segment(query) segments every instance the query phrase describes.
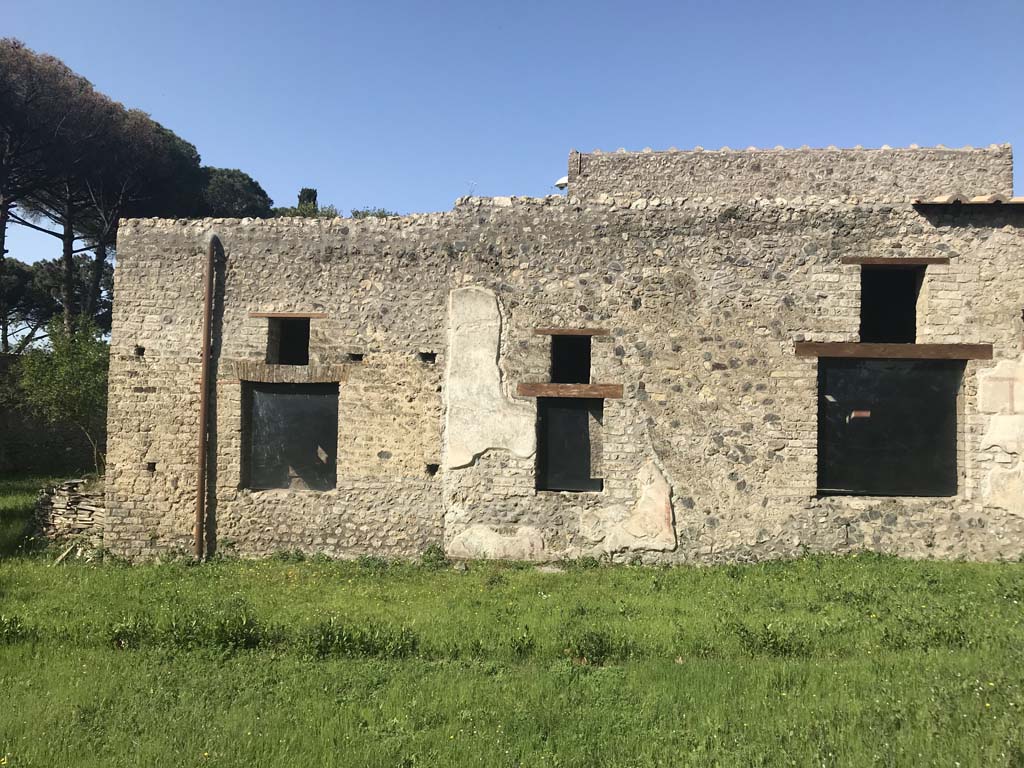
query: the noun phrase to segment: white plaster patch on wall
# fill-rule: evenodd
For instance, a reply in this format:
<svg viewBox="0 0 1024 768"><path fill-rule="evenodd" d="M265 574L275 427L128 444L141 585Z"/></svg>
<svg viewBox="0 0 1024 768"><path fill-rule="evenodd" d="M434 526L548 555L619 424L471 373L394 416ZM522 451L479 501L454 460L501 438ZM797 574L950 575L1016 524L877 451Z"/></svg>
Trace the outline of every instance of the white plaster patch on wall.
<svg viewBox="0 0 1024 768"><path fill-rule="evenodd" d="M978 402L979 411L991 415L988 428L982 438L981 449L985 450L996 447L1001 448L1008 453L1019 454L1024 450L1024 363L1020 360L1004 360L995 366L979 373Z"/></svg>
<svg viewBox="0 0 1024 768"><path fill-rule="evenodd" d="M484 525L477 524L470 526L453 537L445 550L449 556L460 559L479 559L486 558L503 560L536 561L545 560L545 546L543 536L537 528L530 526L520 526L513 533L504 534Z"/></svg>
<svg viewBox="0 0 1024 768"><path fill-rule="evenodd" d="M638 475L638 500L630 511L623 507L611 507L600 510L586 510L580 514L580 535L594 543L595 550L609 554L617 552L670 551L676 548L676 537L670 487L662 472L653 461L648 461Z"/></svg>
<svg viewBox="0 0 1024 768"><path fill-rule="evenodd" d="M446 405L445 455L447 468L453 469L470 465L486 450L503 449L525 459L535 453L535 409L530 403L513 401L504 394L498 362L501 328L501 316L496 297L492 291L477 286L454 289L449 293L448 312L448 353L445 385Z"/></svg>
<svg viewBox="0 0 1024 768"><path fill-rule="evenodd" d="M985 500L987 505L1003 508L1013 515L1024 518L1024 466L1019 464L1011 469L996 467L990 472L984 487Z"/></svg>

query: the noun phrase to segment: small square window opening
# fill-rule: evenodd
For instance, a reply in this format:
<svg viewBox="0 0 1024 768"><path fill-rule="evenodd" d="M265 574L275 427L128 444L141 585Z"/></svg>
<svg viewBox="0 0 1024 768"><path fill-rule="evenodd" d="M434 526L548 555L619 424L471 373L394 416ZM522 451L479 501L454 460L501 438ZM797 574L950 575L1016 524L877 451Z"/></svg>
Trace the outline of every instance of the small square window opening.
<svg viewBox="0 0 1024 768"><path fill-rule="evenodd" d="M268 325L267 363L282 365L309 365L310 320L307 316L299 318L269 318Z"/></svg>
<svg viewBox="0 0 1024 768"><path fill-rule="evenodd" d="M590 383L591 356L591 337L587 335L553 335L551 339L551 363L550 378L552 383L561 383L586 384Z"/></svg>
<svg viewBox="0 0 1024 768"><path fill-rule="evenodd" d="M925 267L883 266L862 265L861 270L861 312L860 341L867 343L916 343L917 305L920 288L923 282Z"/></svg>

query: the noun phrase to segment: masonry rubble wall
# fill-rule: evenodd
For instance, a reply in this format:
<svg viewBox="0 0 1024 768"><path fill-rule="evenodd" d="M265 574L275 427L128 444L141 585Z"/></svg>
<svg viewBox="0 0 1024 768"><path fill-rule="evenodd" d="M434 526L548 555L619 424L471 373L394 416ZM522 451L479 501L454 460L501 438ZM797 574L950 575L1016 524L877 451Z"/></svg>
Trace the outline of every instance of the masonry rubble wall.
<svg viewBox="0 0 1024 768"><path fill-rule="evenodd" d="M1024 215L1018 206L968 206L922 211L907 203L865 203L819 198L708 201L687 196L631 200L595 197L460 199L451 212L386 219L127 221L121 225L111 355L106 547L134 559L190 547L196 456L203 255L210 235L218 234L225 248L215 319L211 521L213 546L254 556L280 549L411 557L438 543L453 554L547 560L594 554L656 562L707 562L872 548L914 557L1018 558L1024 551L1023 463L1024 407L999 395L986 372L1024 360ZM794 341L858 341L859 267L841 263L844 256L949 257L950 264L928 266L919 304L918 342L992 343L994 361L968 361L961 398L958 495L942 499L821 497L816 495L816 360L794 356ZM606 327L611 334L593 338L593 382L623 384L624 397L605 401L601 438L602 493L536 492L531 399L515 396L517 382L547 382L550 340L535 327ZM247 490L241 474L244 381L340 381L336 491ZM309 367L266 365L267 320L250 312L324 312L311 322ZM461 431L458 459L447 461L446 414L472 425L472 408L483 401L479 429ZM480 382L448 387L456 357L477 368ZM475 319L451 328L453 316Z"/></svg>
<svg viewBox="0 0 1024 768"><path fill-rule="evenodd" d="M995 145L985 148L777 149L660 151L571 153L569 160L569 193L584 199L606 194L631 200L670 197L725 200L805 197L899 203L909 202L916 197L928 197L957 192L970 196L1011 193L1013 180L1012 148L1008 145Z"/></svg>

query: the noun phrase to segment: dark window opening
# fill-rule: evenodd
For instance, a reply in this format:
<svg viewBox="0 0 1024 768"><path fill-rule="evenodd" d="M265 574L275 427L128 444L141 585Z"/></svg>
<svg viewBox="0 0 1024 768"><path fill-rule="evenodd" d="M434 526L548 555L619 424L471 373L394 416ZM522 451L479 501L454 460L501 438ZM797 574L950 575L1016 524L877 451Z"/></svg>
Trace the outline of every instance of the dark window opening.
<svg viewBox="0 0 1024 768"><path fill-rule="evenodd" d="M145 348L142 346L134 346L134 355L137 357L143 357L145 354Z"/></svg>
<svg viewBox="0 0 1024 768"><path fill-rule="evenodd" d="M590 383L591 353L591 337L587 335L552 335L551 340L551 383Z"/></svg>
<svg viewBox="0 0 1024 768"><path fill-rule="evenodd" d="M964 372L964 361L869 359L819 359L818 380L818 495L951 496L957 494L957 400Z"/></svg>
<svg viewBox="0 0 1024 768"><path fill-rule="evenodd" d="M309 365L310 317L301 318L270 318L268 324L267 363L283 365Z"/></svg>
<svg viewBox="0 0 1024 768"><path fill-rule="evenodd" d="M151 473L156 471L157 466L157 462L146 462L146 470Z"/></svg>
<svg viewBox="0 0 1024 768"><path fill-rule="evenodd" d="M860 341L867 343L915 343L917 326L916 316L918 295L926 267L880 266L862 265L861 270L861 316Z"/></svg>
<svg viewBox="0 0 1024 768"><path fill-rule="evenodd" d="M436 360L436 352L418 352L418 359L422 362L428 364L435 364Z"/></svg>
<svg viewBox="0 0 1024 768"><path fill-rule="evenodd" d="M243 486L255 489L286 488L300 490L329 490L336 486L336 473L338 414L338 384L275 384L251 383L246 386L244 407L245 421L243 425Z"/></svg>
<svg viewBox="0 0 1024 768"><path fill-rule="evenodd" d="M537 453L536 490L561 491L603 491L603 479L592 477L592 464L594 444L591 426L600 426L603 420L603 399L550 398L537 398Z"/></svg>
<svg viewBox="0 0 1024 768"><path fill-rule="evenodd" d="M435 463L429 463L425 465L425 470L427 475L432 477L436 475L439 469L439 464Z"/></svg>
<svg viewBox="0 0 1024 768"><path fill-rule="evenodd" d="M364 353L347 353L347 360L350 362L362 362L364 358Z"/></svg>

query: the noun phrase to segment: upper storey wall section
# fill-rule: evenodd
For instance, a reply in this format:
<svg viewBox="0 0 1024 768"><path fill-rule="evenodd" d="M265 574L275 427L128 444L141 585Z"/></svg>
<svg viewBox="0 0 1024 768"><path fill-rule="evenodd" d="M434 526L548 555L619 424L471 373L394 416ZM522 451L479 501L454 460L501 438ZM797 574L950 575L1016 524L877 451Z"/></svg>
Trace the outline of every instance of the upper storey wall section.
<svg viewBox="0 0 1024 768"><path fill-rule="evenodd" d="M777 149L617 152L612 154L571 152L569 158L569 190L572 197L591 198L602 194L628 198L711 198L721 200L813 197L899 203L919 197L959 192L971 196L1012 193L1013 164L1010 144L985 148Z"/></svg>

